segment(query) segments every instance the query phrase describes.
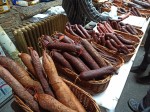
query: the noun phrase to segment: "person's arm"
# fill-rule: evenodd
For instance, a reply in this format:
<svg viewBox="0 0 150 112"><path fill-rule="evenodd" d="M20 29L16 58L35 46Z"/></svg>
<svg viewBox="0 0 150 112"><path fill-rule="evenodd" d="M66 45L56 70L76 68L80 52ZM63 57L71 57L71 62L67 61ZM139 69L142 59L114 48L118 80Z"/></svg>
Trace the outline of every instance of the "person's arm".
<svg viewBox="0 0 150 112"><path fill-rule="evenodd" d="M82 10L87 17L91 20L97 22L101 21L108 20L108 18L111 18L109 16L105 16L101 15L102 14L98 12L90 0L79 0L80 5Z"/></svg>

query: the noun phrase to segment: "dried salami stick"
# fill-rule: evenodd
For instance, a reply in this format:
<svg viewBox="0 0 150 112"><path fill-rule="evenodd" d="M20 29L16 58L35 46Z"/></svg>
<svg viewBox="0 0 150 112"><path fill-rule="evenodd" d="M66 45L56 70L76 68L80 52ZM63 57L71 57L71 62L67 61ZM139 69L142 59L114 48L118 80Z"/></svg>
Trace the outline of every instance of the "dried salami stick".
<svg viewBox="0 0 150 112"><path fill-rule="evenodd" d="M86 37L82 31L80 30L77 24L74 25L74 26L76 30L82 38L86 38Z"/></svg>
<svg viewBox="0 0 150 112"><path fill-rule="evenodd" d="M32 95L17 81L8 70L4 68L0 65L0 78L1 78L12 88L15 93L15 95L16 93L18 97L19 95L19 98L23 99L28 106L34 111L36 112L40 112L38 104L34 99Z"/></svg>
<svg viewBox="0 0 150 112"><path fill-rule="evenodd" d="M34 89L38 92L36 93L44 93L41 85L38 81L33 80L25 70L24 68L11 59L4 56L0 56L0 65L6 68L13 76L14 77L25 87Z"/></svg>
<svg viewBox="0 0 150 112"><path fill-rule="evenodd" d="M136 35L136 31L135 33L134 30L131 29L130 25L126 25L126 28L131 34Z"/></svg>
<svg viewBox="0 0 150 112"><path fill-rule="evenodd" d="M93 47L86 39L83 39L82 38L81 43L87 51L92 57L100 67L106 66L107 65L105 61L104 60L100 55Z"/></svg>
<svg viewBox="0 0 150 112"><path fill-rule="evenodd" d="M134 41L130 40L128 40L122 37L121 35L117 34L116 33L117 38L123 43L129 45L134 45L136 43Z"/></svg>
<svg viewBox="0 0 150 112"><path fill-rule="evenodd" d="M38 78L45 92L46 93L54 97L54 95L50 87L49 86L49 85L46 79L46 76L44 76L43 68L41 63L39 57L38 53L34 50L32 50L34 49L30 47L29 49L31 56L33 65Z"/></svg>
<svg viewBox="0 0 150 112"><path fill-rule="evenodd" d="M62 36L61 37L60 35L59 40L66 43L74 44L74 41L68 37L64 35Z"/></svg>
<svg viewBox="0 0 150 112"><path fill-rule="evenodd" d="M106 46L110 49L116 51L118 51L117 48L114 47L109 40L106 40Z"/></svg>
<svg viewBox="0 0 150 112"><path fill-rule="evenodd" d="M86 37L86 38L90 39L91 37L87 32L85 28L81 25L78 25L78 28L83 32Z"/></svg>
<svg viewBox="0 0 150 112"><path fill-rule="evenodd" d="M71 52L75 52L80 53L78 52L82 51L81 46L67 43L60 42L62 43L58 42L60 43L57 42L55 43L50 44L52 43L47 44L47 46L46 46L48 50L56 49L59 50Z"/></svg>
<svg viewBox="0 0 150 112"><path fill-rule="evenodd" d="M98 68L100 69L91 70L83 72L80 74L79 73L79 78L83 80L87 80L86 81L94 79L99 78L105 75L109 75L115 72L116 71L114 67L112 66L105 66L107 67Z"/></svg>
<svg viewBox="0 0 150 112"><path fill-rule="evenodd" d="M29 71L29 73L30 71L33 76L34 74L34 76L37 80L37 76L32 63L32 59L30 55L26 53L19 53L18 55L21 59L22 61Z"/></svg>
<svg viewBox="0 0 150 112"><path fill-rule="evenodd" d="M89 70L89 68L80 60L76 57L75 57L72 55L66 52L64 52L63 55L64 56L66 60L68 60L70 64L74 67L74 69L78 71L78 73L82 73L81 72Z"/></svg>
<svg viewBox="0 0 150 112"><path fill-rule="evenodd" d="M123 44L114 34L110 33L106 33L105 35L111 38L119 45L123 45Z"/></svg>
<svg viewBox="0 0 150 112"><path fill-rule="evenodd" d="M91 56L85 49L86 48L81 48L83 49L81 54L80 55L88 66L92 69L96 69L100 68L93 58Z"/></svg>
<svg viewBox="0 0 150 112"><path fill-rule="evenodd" d="M62 54L56 51L52 51L52 57L51 55L52 59L53 59L64 67L69 68L69 69L74 71L72 67L68 61L64 58Z"/></svg>

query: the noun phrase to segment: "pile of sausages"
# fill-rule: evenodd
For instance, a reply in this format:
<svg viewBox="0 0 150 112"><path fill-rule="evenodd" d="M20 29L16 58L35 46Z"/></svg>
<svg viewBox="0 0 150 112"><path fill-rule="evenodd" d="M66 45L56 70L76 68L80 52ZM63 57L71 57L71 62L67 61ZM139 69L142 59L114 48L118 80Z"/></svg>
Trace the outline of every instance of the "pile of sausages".
<svg viewBox="0 0 150 112"><path fill-rule="evenodd" d="M130 11L132 15L140 17L142 17L142 16L139 11L136 7L132 7L128 10Z"/></svg>
<svg viewBox="0 0 150 112"><path fill-rule="evenodd" d="M111 26L105 21L106 22L101 23L97 23L97 28L98 32L97 32L93 30L86 30L83 26L81 31L78 27L77 30L75 26L79 26L77 25L72 25L66 26L66 30L71 34L75 36L76 36L87 39L91 39L97 43L108 48L109 49L119 53L128 54L134 52L135 49L134 44L135 46L135 42L124 38L122 35L115 33ZM113 23L113 27L117 28L115 29L120 29L117 22L116 21L112 21ZM132 28L131 30L130 25L126 26L129 27L133 34ZM119 26L121 27L122 24L122 28L123 27L123 23ZM70 29L74 29L72 30L70 32ZM86 36L87 35L89 36Z"/></svg>
<svg viewBox="0 0 150 112"><path fill-rule="evenodd" d="M54 63L52 59L46 52L46 50L43 50L42 64L37 52L32 48L29 48L30 52L30 55L25 53L20 53L19 56L27 68L27 70L26 70L16 62L9 58L4 56L0 56L0 78L1 78L12 88L15 93L32 111L37 112L86 112L85 108L83 106L80 102L79 100L70 89L58 74Z"/></svg>
<svg viewBox="0 0 150 112"><path fill-rule="evenodd" d="M85 39L81 39L81 43L77 43L65 35L61 33L56 33L56 34L50 37L51 36L42 36L42 43L45 48L50 52L50 55L53 59L56 64L64 68L67 68L73 71L78 74L79 74L79 79L88 81L91 80L99 80L104 78L105 76L113 74L116 70L112 65L107 63L101 56L93 46Z"/></svg>
<svg viewBox="0 0 150 112"><path fill-rule="evenodd" d="M123 22L111 21L109 23L113 29L117 30L130 34L134 35L138 35L139 33L136 29L136 28L131 25L122 23Z"/></svg>
<svg viewBox="0 0 150 112"><path fill-rule="evenodd" d="M127 1L129 2L124 1L125 5L126 3L128 7L135 7L141 9L150 9L150 3L147 1L135 0L131 0L133 1Z"/></svg>

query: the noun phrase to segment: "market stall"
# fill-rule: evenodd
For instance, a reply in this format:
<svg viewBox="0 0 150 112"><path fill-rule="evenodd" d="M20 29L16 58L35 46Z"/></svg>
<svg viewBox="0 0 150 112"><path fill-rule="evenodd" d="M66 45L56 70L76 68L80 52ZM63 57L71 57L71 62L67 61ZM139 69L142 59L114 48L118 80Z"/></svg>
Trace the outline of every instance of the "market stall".
<svg viewBox="0 0 150 112"><path fill-rule="evenodd" d="M27 112L48 110L53 111L59 111L59 109L63 111L74 112L74 110L81 111L97 112L100 111L100 107L104 107L108 112L115 112L115 108L117 104L125 84L132 65L143 38L149 29L150 18L149 17L149 13L143 12L136 8L132 8L129 10L126 6L124 11L120 9L122 3L105 3L98 4L101 10L109 11L104 14L111 14L112 17L116 18L111 7L117 7L119 16L123 18L122 21L110 20L103 22L93 23L96 25L94 28L89 25L89 27L85 27L79 24L75 24L73 25L68 22L66 15L59 15L51 16L34 23L27 23L13 29L13 33L16 40L16 47L21 53L17 54L25 65L23 68L10 58L0 56L0 77L6 81L12 88L15 93L15 97L18 104ZM137 18L137 24L129 24L131 17ZM71 106L66 102L70 101ZM46 99L52 99L47 101ZM8 66L11 64L12 67ZM5 76L1 74L5 74Z"/></svg>

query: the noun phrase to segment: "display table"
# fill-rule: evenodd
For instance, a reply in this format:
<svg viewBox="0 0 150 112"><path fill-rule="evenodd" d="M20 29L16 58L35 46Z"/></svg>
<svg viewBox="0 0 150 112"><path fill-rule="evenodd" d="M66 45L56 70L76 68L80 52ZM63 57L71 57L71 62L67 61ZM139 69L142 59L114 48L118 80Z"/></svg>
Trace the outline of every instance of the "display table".
<svg viewBox="0 0 150 112"><path fill-rule="evenodd" d="M113 75L107 88L104 92L98 94L93 96L93 97L98 104L100 106L105 108L107 110L105 111L111 112L115 112L115 108L117 104L122 92L128 76L134 60L141 43L144 37L146 32L147 32L150 21L150 17L149 20L146 21L143 26L141 30L145 33L144 34L140 41L140 42L136 49L135 53L129 61L120 67L116 74Z"/></svg>

